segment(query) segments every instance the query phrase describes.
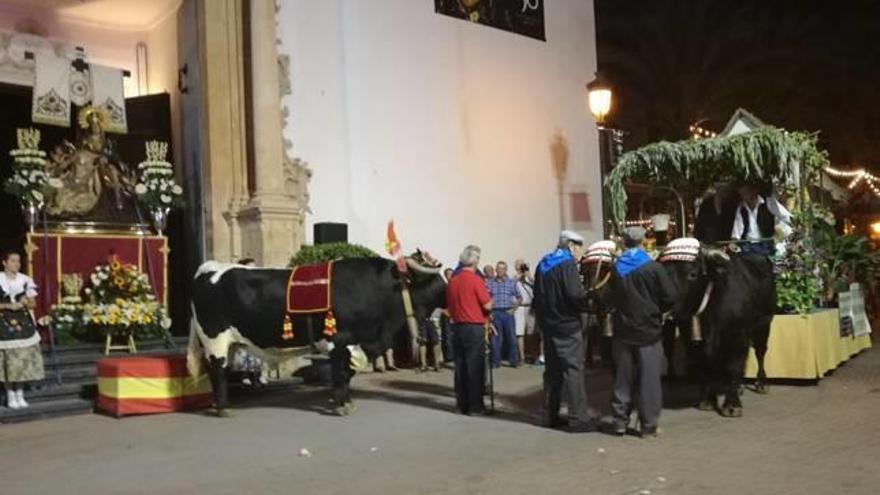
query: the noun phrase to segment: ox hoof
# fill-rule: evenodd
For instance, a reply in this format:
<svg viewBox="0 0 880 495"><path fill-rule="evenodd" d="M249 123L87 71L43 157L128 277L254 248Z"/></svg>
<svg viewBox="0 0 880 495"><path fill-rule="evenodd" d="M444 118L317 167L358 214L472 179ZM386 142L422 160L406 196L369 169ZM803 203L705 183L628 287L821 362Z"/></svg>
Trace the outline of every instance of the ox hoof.
<svg viewBox="0 0 880 495"><path fill-rule="evenodd" d="M721 409L720 413L724 417L734 418L737 417L742 417L743 413L743 410L741 406L726 406Z"/></svg>
<svg viewBox="0 0 880 495"><path fill-rule="evenodd" d="M760 382L755 384L755 392L759 394L768 394L769 392L769 385L765 383L760 383Z"/></svg>
<svg viewBox="0 0 880 495"><path fill-rule="evenodd" d="M710 400L703 400L697 405L697 409L703 411L714 411L716 408L716 403Z"/></svg>

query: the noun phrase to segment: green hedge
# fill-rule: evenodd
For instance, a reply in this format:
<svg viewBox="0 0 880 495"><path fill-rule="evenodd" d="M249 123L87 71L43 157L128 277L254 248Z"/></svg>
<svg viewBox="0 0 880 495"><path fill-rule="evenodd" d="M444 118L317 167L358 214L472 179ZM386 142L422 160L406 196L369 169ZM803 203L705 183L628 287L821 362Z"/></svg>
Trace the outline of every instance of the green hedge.
<svg viewBox="0 0 880 495"><path fill-rule="evenodd" d="M290 259L289 266L296 266L321 263L341 259L366 258L374 258L381 257L377 253L361 245L345 243L329 243L315 246L305 245Z"/></svg>

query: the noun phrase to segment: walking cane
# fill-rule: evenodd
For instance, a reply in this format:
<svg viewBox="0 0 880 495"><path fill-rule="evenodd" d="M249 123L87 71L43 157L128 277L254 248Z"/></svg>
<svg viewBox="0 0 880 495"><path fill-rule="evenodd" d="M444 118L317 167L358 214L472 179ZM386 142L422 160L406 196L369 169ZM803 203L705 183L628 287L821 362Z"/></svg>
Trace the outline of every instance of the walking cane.
<svg viewBox="0 0 880 495"><path fill-rule="evenodd" d="M485 337L486 345L485 356L485 361L488 372L489 382L490 412L494 414L495 410L494 391L494 378L493 369L491 361L491 322L487 322L485 325Z"/></svg>

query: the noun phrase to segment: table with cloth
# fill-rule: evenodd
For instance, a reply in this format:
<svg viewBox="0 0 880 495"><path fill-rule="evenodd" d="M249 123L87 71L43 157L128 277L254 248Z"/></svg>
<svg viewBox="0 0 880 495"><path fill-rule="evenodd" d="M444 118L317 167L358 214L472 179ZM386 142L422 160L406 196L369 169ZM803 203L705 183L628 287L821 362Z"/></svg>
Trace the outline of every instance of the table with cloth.
<svg viewBox="0 0 880 495"><path fill-rule="evenodd" d="M817 310L809 315L776 315L772 323L765 362L765 366L768 378L817 380L863 350L872 347L870 333L859 336L840 336L840 315L837 309ZM755 378L757 371L757 361L752 348L746 366L746 378Z"/></svg>
<svg viewBox="0 0 880 495"><path fill-rule="evenodd" d="M101 359L97 362L98 378L98 391L97 408L115 416L138 414L150 414L172 412L210 407L213 399L209 377L205 374L193 377L189 375L186 364L186 356L181 354L172 355L126 357Z"/></svg>

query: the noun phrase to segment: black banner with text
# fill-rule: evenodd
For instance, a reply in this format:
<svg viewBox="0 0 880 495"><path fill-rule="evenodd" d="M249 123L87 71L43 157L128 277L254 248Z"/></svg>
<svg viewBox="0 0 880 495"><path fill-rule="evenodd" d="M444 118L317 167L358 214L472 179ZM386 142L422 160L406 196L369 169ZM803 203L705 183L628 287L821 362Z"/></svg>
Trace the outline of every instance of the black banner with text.
<svg viewBox="0 0 880 495"><path fill-rule="evenodd" d="M544 0L434 0L437 13L497 28L541 40L546 40L544 18Z"/></svg>

